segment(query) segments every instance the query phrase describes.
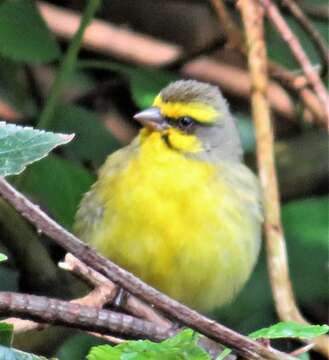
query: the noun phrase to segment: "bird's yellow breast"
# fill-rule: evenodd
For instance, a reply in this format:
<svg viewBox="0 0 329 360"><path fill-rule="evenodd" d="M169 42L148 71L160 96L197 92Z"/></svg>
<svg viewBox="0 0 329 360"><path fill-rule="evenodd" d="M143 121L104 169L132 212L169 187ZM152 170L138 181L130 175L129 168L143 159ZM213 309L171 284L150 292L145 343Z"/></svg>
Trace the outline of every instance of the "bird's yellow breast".
<svg viewBox="0 0 329 360"><path fill-rule="evenodd" d="M102 214L88 240L103 254L167 294L197 309L207 310L229 301L247 279L257 256L259 245L259 220L252 214L248 201L258 196L254 194L242 194L243 190L235 188L235 182L231 182L225 165L215 165L188 158L176 151L171 150L163 141L159 133L154 132L142 140L138 149L130 154L125 166L121 166L114 172L111 161L102 168L102 175L93 190L102 205ZM241 171L249 171L242 164L236 171L241 178ZM231 168L228 173L235 175Z"/></svg>

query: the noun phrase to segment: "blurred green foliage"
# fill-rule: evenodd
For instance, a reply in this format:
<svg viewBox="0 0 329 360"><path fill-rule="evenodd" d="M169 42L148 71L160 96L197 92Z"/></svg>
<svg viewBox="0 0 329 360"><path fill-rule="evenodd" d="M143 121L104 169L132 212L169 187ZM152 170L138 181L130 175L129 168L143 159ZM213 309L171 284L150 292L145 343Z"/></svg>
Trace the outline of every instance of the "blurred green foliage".
<svg viewBox="0 0 329 360"><path fill-rule="evenodd" d="M1 55L15 61L37 63L42 63L51 61L57 59L60 55L60 50L55 38L46 25L38 10L35 2L31 0L12 0L10 1L3 1L0 5L0 51Z"/></svg>
<svg viewBox="0 0 329 360"><path fill-rule="evenodd" d="M249 333L249 337L255 340L258 339L267 339L290 338L309 339L326 334L329 330L329 326L325 325L309 325L299 324L292 322L281 322L267 328L260 329L250 334Z"/></svg>
<svg viewBox="0 0 329 360"><path fill-rule="evenodd" d="M74 215L83 194L88 191L95 179L90 173L83 168L65 159L59 157L55 155L51 155L45 159L30 166L27 170L20 178L16 180L18 189L30 195L33 199L41 204L44 208L48 210L55 219L63 225L70 229L73 223Z"/></svg>

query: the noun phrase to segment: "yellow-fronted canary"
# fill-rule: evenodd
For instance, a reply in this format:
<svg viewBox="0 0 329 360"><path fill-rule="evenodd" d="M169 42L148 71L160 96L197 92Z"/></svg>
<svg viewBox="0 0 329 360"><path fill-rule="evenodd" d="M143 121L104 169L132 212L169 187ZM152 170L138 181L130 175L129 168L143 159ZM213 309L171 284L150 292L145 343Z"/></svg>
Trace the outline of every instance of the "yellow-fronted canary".
<svg viewBox="0 0 329 360"><path fill-rule="evenodd" d="M82 239L90 244L102 254L170 296L198 310L209 311L230 301L248 279L256 261L260 248L262 216L259 185L255 176L242 162L242 150L236 125L225 100L217 87L193 80L182 80L171 83L163 89L155 99L152 107L137 114L133 117L144 126L131 144L110 155L100 170L98 179L82 201L76 217L75 231Z"/></svg>

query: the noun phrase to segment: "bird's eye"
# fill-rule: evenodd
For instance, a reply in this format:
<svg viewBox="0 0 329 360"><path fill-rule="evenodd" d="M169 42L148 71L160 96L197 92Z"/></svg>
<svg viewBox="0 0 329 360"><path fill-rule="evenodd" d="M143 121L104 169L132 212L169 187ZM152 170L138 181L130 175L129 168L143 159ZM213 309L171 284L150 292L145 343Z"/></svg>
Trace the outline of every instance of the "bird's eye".
<svg viewBox="0 0 329 360"><path fill-rule="evenodd" d="M191 127L194 123L194 121L191 117L185 116L186 117L182 117L178 119L179 125L181 128L186 129Z"/></svg>

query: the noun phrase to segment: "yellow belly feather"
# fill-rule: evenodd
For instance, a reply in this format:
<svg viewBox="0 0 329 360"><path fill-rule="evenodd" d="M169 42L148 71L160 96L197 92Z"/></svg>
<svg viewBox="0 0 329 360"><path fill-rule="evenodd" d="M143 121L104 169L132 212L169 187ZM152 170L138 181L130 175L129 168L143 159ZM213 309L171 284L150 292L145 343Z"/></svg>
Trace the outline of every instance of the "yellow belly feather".
<svg viewBox="0 0 329 360"><path fill-rule="evenodd" d="M258 186L244 187L230 180L230 176L243 177L242 174L255 181L248 169L241 165L220 164L216 165L187 158L179 153L168 148L161 139L157 132L147 138L136 152L132 152L130 161L118 171L114 173L110 162L103 167L101 177L92 190L99 198L103 208L102 218L94 225L88 241L100 252L155 287L186 304L200 310L208 310L228 302L247 280L257 257L260 239L260 221L256 211L252 211L251 207L257 207L257 193L249 194Z"/></svg>

